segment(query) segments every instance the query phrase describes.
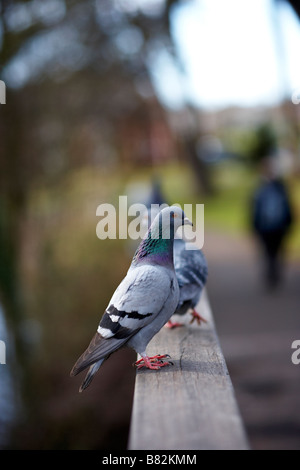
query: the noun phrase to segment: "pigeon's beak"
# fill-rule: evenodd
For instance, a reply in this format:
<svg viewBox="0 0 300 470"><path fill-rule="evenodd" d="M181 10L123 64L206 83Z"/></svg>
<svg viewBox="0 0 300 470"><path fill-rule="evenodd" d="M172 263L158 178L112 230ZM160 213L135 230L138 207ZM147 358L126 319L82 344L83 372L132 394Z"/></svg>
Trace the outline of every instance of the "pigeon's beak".
<svg viewBox="0 0 300 470"><path fill-rule="evenodd" d="M183 221L184 225L188 225L193 226L193 224L186 216Z"/></svg>

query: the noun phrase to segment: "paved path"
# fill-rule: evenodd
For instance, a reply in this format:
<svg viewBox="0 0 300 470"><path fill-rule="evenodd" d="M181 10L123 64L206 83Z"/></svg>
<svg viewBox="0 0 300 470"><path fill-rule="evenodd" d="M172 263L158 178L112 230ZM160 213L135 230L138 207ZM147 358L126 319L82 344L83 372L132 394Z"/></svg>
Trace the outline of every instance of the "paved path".
<svg viewBox="0 0 300 470"><path fill-rule="evenodd" d="M289 263L286 267L284 284L275 292L268 291L261 281L261 264L256 247L249 239L222 235L215 232L206 234L204 250L208 259L209 267L209 277L208 290L221 345L235 389L236 395L245 424L252 449L300 449L300 365L294 365L291 360L292 351L291 344L296 339L300 339L300 263Z"/></svg>

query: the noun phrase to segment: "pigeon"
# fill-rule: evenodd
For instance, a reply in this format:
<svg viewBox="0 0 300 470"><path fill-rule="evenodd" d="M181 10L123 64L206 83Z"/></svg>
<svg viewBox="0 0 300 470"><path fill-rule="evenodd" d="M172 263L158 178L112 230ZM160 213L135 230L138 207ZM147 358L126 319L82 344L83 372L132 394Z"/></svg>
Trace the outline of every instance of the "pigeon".
<svg viewBox="0 0 300 470"><path fill-rule="evenodd" d="M193 245L180 238L175 238L174 243L174 267L179 286L180 296L178 304L174 314L179 315L184 315L191 309L192 317L191 324L195 319L200 326L201 321L206 322L206 321L195 309L200 299L202 292L207 280L208 272L207 262L203 251L197 248ZM167 324L168 327L173 328L180 325L182 324L169 320Z"/></svg>
<svg viewBox="0 0 300 470"><path fill-rule="evenodd" d="M179 288L177 278L174 270L173 255L174 236L177 229L184 224L193 225L180 208L175 205L164 209L157 215L137 249L127 273L115 291L103 315L96 332L87 348L79 358L73 367L70 375L74 376L89 367L87 374L79 389L80 393L89 386L92 380L104 361L114 352L125 344L135 350L142 358L134 364L139 368L144 367L156 370L171 363L166 360L167 354L148 357L146 351L147 345L156 333L163 327L173 314L179 302Z"/></svg>
<svg viewBox="0 0 300 470"><path fill-rule="evenodd" d="M195 309L200 299L202 292L207 280L208 272L207 260L202 250L191 243L187 242L175 233L173 257L175 271L179 286L180 296L178 304L174 314L182 316L191 311L192 317L191 324L196 320L199 325L203 322L206 323L206 321ZM145 231L147 227L165 204L156 203L148 207L142 218L142 226ZM172 328L182 326L182 323L177 322L170 319L165 326Z"/></svg>

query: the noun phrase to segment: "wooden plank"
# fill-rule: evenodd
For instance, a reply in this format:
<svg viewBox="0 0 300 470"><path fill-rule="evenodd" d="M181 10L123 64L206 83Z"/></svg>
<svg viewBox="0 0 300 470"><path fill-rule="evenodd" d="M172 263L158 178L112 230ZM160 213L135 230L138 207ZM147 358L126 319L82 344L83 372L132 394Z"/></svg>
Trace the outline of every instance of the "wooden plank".
<svg viewBox="0 0 300 470"><path fill-rule="evenodd" d="M233 449L240 450L249 448L245 432L236 402L232 385L218 339L206 291L205 290L197 309L209 323L200 325L189 325L187 318L185 326L171 330L164 328L155 336L149 345L147 352L151 355L169 353L174 364L158 371L144 370L137 370L129 443L130 450L192 450Z"/></svg>

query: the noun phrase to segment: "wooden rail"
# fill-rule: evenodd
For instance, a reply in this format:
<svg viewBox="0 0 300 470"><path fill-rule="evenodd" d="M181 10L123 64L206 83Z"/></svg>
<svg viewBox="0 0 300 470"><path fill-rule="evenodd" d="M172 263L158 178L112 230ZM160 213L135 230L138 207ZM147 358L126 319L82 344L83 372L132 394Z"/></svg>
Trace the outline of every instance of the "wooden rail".
<svg viewBox="0 0 300 470"><path fill-rule="evenodd" d="M230 378L217 336L207 295L205 291L197 308L203 317L207 319L207 324L189 326L188 319L185 326L171 330L164 328L155 336L149 345L148 355L169 353L174 364L156 371L137 370L129 442L129 450L192 450L233 449L240 450L249 448L243 424L239 412Z"/></svg>

